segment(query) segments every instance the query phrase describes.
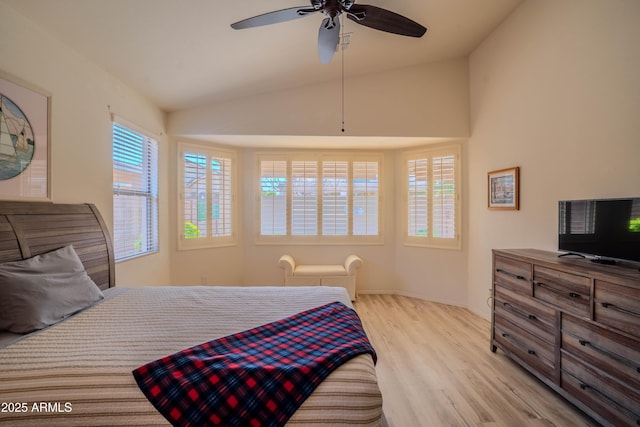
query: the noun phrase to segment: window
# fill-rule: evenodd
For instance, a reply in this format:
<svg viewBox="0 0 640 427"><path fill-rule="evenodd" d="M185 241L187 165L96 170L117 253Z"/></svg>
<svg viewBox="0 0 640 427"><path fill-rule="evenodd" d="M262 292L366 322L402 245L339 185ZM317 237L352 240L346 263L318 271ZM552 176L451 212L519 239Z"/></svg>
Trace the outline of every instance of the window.
<svg viewBox="0 0 640 427"><path fill-rule="evenodd" d="M451 248L460 248L460 180L459 176L460 170L459 162L460 148L456 147L407 153L405 163L405 204L406 243L412 245Z"/></svg>
<svg viewBox="0 0 640 427"><path fill-rule="evenodd" d="M375 155L332 156L312 155L259 155L259 242L340 242L377 242L381 241L379 208L381 195L379 191L381 156Z"/></svg>
<svg viewBox="0 0 640 427"><path fill-rule="evenodd" d="M158 146L155 140L141 133L114 122L113 127L113 141L114 247L116 261L127 259L158 251Z"/></svg>
<svg viewBox="0 0 640 427"><path fill-rule="evenodd" d="M234 152L197 145L180 144L179 151L179 222L179 249L201 248L235 244L234 222L235 208L234 178L235 158Z"/></svg>

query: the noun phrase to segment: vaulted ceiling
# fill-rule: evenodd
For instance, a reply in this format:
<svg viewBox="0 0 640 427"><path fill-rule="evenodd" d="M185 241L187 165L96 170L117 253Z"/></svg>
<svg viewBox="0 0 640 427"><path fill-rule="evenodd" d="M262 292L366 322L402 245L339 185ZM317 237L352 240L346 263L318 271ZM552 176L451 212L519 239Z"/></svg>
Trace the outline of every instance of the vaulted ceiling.
<svg viewBox="0 0 640 427"><path fill-rule="evenodd" d="M308 5L302 0L1 0L5 2L39 26L147 97L165 111L170 112L254 94L303 86L340 78L343 64L345 76L355 76L466 56L500 23L509 15L522 0L365 0L368 4L387 9L410 18L428 28L426 35L418 39L380 32L343 19L342 32L350 34L350 43L343 55L338 53L330 64L320 65L317 50L318 29L324 16L316 14L300 19L256 28L233 30L229 24L249 17L276 10Z"/></svg>

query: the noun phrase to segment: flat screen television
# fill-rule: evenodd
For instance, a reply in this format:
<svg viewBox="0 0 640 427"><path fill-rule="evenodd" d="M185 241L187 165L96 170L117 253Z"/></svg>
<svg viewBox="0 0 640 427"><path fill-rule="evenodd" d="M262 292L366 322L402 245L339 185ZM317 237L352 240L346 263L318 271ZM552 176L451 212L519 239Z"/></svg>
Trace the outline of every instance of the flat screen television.
<svg viewBox="0 0 640 427"><path fill-rule="evenodd" d="M559 251L594 257L593 262L612 263L622 260L640 262L640 197L636 198L572 200L559 202L559 234L558 245Z"/></svg>

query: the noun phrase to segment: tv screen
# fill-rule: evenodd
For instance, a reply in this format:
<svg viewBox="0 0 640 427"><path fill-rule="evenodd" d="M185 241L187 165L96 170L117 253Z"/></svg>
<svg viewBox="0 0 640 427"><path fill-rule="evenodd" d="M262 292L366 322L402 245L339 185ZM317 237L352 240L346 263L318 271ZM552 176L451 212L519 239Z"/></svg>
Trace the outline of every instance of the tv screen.
<svg viewBox="0 0 640 427"><path fill-rule="evenodd" d="M615 260L627 260L640 262L640 198L628 198L624 199L600 199L559 201L559 250L572 253L595 256L599 258Z"/></svg>

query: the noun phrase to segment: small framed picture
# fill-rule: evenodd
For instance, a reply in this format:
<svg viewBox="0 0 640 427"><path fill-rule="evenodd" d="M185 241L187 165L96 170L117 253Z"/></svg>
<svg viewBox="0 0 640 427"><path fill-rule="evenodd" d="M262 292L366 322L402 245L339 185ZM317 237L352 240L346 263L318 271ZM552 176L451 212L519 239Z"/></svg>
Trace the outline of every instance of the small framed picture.
<svg viewBox="0 0 640 427"><path fill-rule="evenodd" d="M511 168L493 171L488 173L488 208L499 210L519 210L519 167L513 167Z"/></svg>

